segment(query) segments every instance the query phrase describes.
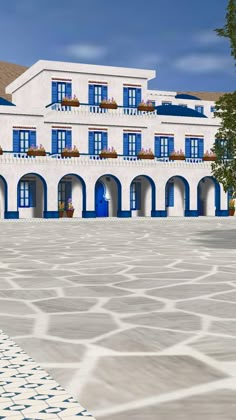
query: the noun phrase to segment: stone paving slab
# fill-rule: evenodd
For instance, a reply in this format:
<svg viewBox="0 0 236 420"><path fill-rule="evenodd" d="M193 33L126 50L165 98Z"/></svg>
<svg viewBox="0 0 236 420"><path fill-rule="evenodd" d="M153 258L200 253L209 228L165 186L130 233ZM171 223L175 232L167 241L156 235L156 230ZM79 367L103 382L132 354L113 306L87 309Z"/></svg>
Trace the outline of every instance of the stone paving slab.
<svg viewBox="0 0 236 420"><path fill-rule="evenodd" d="M64 418L68 420L79 416L61 404L81 402L98 420L228 420L235 419L236 377L236 218L179 218L155 219L147 218L125 219L78 219L1 221L0 243L0 328L26 352L19 355L14 363L0 357L0 414L8 409L8 417L16 420L23 418L45 419ZM35 398L39 395L50 395L51 410L60 408L61 412L46 412L47 400ZM46 371L41 376L41 370L35 371L31 357ZM50 380L63 386L63 391L55 386L51 396ZM9 410L8 398L22 409ZM68 400L61 401L62 393L68 395ZM14 376L15 383L6 380ZM12 347L7 354L12 357ZM8 391L16 394L8 397ZM36 414L36 406L41 415Z"/></svg>

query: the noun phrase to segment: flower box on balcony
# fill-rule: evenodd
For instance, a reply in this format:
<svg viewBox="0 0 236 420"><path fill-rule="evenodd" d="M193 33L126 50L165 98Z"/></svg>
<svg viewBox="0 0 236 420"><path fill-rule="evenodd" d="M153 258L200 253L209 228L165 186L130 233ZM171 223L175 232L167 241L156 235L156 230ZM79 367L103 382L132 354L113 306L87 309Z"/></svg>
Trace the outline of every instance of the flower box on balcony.
<svg viewBox="0 0 236 420"><path fill-rule="evenodd" d="M169 160L173 161L176 160L185 160L185 155L180 155L176 154L178 155L171 155L169 156Z"/></svg>
<svg viewBox="0 0 236 420"><path fill-rule="evenodd" d="M0 149L0 155L4 154L3 153L3 151L1 147Z"/></svg>
<svg viewBox="0 0 236 420"><path fill-rule="evenodd" d="M103 158L117 158L117 154L116 150L112 147L111 149L103 149L99 154L100 157Z"/></svg>
<svg viewBox="0 0 236 420"><path fill-rule="evenodd" d="M141 101L138 105L137 109L140 111L151 112L153 112L155 110L155 106L151 103L153 102L147 101L148 102Z"/></svg>
<svg viewBox="0 0 236 420"><path fill-rule="evenodd" d="M118 106L116 102L115 101L111 101L107 100L109 101L102 101L99 105L100 108L107 109L117 109Z"/></svg>
<svg viewBox="0 0 236 420"><path fill-rule="evenodd" d="M27 156L46 156L46 152L44 148L40 144L40 148L33 148L33 147L28 149L27 152Z"/></svg>
<svg viewBox="0 0 236 420"><path fill-rule="evenodd" d="M61 105L64 106L79 107L80 105L80 103L77 97L75 96L72 98L70 98L64 97L61 102Z"/></svg>
<svg viewBox="0 0 236 420"><path fill-rule="evenodd" d="M79 151L62 151L61 153L61 157L79 157L80 155Z"/></svg>
<svg viewBox="0 0 236 420"><path fill-rule="evenodd" d="M216 156L203 156L203 161L216 161Z"/></svg>
<svg viewBox="0 0 236 420"><path fill-rule="evenodd" d="M152 154L140 154L136 157L138 157L138 159L152 159L153 160L154 159L154 155Z"/></svg>

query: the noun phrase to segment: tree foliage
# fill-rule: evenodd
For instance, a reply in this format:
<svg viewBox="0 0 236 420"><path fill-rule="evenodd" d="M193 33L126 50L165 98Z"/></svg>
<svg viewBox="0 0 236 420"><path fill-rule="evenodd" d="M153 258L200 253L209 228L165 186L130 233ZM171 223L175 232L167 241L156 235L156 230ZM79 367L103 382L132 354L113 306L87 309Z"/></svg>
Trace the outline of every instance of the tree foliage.
<svg viewBox="0 0 236 420"><path fill-rule="evenodd" d="M220 118L220 127L216 135L216 139L212 149L216 155L216 160L211 166L213 175L216 179L216 180L222 184L225 192L231 191L232 197L236 199L236 90L232 93L223 94L216 103L216 110L213 116ZM224 28L215 30L219 36L227 37L229 39L231 48L231 54L236 62L236 0L229 0L226 16L226 23Z"/></svg>

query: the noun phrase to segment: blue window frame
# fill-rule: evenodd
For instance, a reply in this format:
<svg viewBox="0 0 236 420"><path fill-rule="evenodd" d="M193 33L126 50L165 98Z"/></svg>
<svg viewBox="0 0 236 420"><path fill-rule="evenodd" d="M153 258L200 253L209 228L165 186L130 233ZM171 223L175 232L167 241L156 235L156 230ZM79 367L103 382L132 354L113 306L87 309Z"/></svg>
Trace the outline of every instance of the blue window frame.
<svg viewBox="0 0 236 420"><path fill-rule="evenodd" d="M64 148L69 148L69 150L72 146L72 134L71 130L63 130L57 129L59 130L52 130L52 154L54 154L61 153Z"/></svg>
<svg viewBox="0 0 236 420"><path fill-rule="evenodd" d="M61 82L53 81L52 84L52 94L51 99L52 103L61 102L64 97L72 97L72 83L70 82Z"/></svg>
<svg viewBox="0 0 236 420"><path fill-rule="evenodd" d="M70 181L60 181L58 187L58 203L61 202L65 203L65 207L67 205L69 198L72 198L72 182Z"/></svg>
<svg viewBox="0 0 236 420"><path fill-rule="evenodd" d="M36 207L36 181L31 180L33 181L21 181L19 182L18 191L18 207L24 208L35 207Z"/></svg>
<svg viewBox="0 0 236 420"><path fill-rule="evenodd" d="M202 114L204 113L204 107L199 105L196 105L195 108L196 111Z"/></svg>
<svg viewBox="0 0 236 420"><path fill-rule="evenodd" d="M186 158L203 158L204 150L204 139L202 138L196 138L192 137L190 138L185 138L185 154Z"/></svg>
<svg viewBox="0 0 236 420"><path fill-rule="evenodd" d="M211 106L210 108L210 112L213 113L217 110L216 109L215 106Z"/></svg>
<svg viewBox="0 0 236 420"><path fill-rule="evenodd" d="M36 131L30 130L13 130L13 152L17 152L24 153L32 146L36 146Z"/></svg>
<svg viewBox="0 0 236 420"><path fill-rule="evenodd" d="M141 208L141 182L137 182L135 181L131 183L130 192L130 209L133 210L140 210Z"/></svg>
<svg viewBox="0 0 236 420"><path fill-rule="evenodd" d="M126 156L136 156L141 150L141 133L124 133L123 142L123 155Z"/></svg>
<svg viewBox="0 0 236 420"><path fill-rule="evenodd" d="M107 132L97 131L89 131L89 147L88 147L90 156L91 155L99 155L100 153L103 149L107 149L108 145Z"/></svg>
<svg viewBox="0 0 236 420"><path fill-rule="evenodd" d="M138 106L141 101L141 88L137 88L125 87L123 89L123 106L126 108L133 108Z"/></svg>
<svg viewBox="0 0 236 420"><path fill-rule="evenodd" d="M174 207L174 182L170 181L167 183L166 190L166 206L169 207Z"/></svg>
<svg viewBox="0 0 236 420"><path fill-rule="evenodd" d="M88 101L89 105L91 105L98 106L102 100L107 99L108 97L108 92L107 85L103 85L89 84Z"/></svg>
<svg viewBox="0 0 236 420"><path fill-rule="evenodd" d="M154 151L155 156L159 158L166 157L168 157L174 150L174 137L172 136L155 136L155 140Z"/></svg>

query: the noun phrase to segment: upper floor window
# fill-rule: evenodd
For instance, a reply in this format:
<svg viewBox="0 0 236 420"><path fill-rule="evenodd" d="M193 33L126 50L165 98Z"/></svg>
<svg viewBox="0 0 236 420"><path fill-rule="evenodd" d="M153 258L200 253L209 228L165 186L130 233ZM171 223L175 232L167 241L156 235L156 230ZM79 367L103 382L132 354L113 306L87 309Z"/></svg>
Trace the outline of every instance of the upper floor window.
<svg viewBox="0 0 236 420"><path fill-rule="evenodd" d="M173 152L174 148L174 137L172 136L155 136L155 143L154 148L155 152L155 156L159 158L163 157L167 157Z"/></svg>
<svg viewBox="0 0 236 420"><path fill-rule="evenodd" d="M124 87L123 90L123 105L125 108L129 108L136 107L140 104L141 100L141 88L128 87Z"/></svg>
<svg viewBox="0 0 236 420"><path fill-rule="evenodd" d="M71 130L66 130L60 129L54 130L53 128L52 133L52 154L57 154L62 152L64 148L71 148L72 146L72 135Z"/></svg>
<svg viewBox="0 0 236 420"><path fill-rule="evenodd" d="M54 103L61 102L64 97L68 97L71 98L72 96L72 84L71 82L53 81L52 84L52 95L51 99L52 103Z"/></svg>
<svg viewBox="0 0 236 420"><path fill-rule="evenodd" d="M162 101L162 105L172 105L172 102L170 101Z"/></svg>
<svg viewBox="0 0 236 420"><path fill-rule="evenodd" d="M216 110L215 106L211 106L210 108L210 112L214 113Z"/></svg>
<svg viewBox="0 0 236 420"><path fill-rule="evenodd" d="M89 101L89 105L94 105L98 106L102 100L107 99L107 85L103 85L89 84L89 95L88 93Z"/></svg>
<svg viewBox="0 0 236 420"><path fill-rule="evenodd" d="M185 154L186 158L203 158L204 150L204 139L202 138L196 138L194 137L188 138L186 136L185 141Z"/></svg>
<svg viewBox="0 0 236 420"><path fill-rule="evenodd" d="M204 107L200 105L196 105L195 108L196 111L202 114L204 113Z"/></svg>
<svg viewBox="0 0 236 420"><path fill-rule="evenodd" d="M130 209L133 210L140 210L141 208L141 182L134 181L131 183L130 192Z"/></svg>
<svg viewBox="0 0 236 420"><path fill-rule="evenodd" d="M102 150L107 149L108 146L107 133L106 131L89 131L89 154L92 155L99 155Z"/></svg>
<svg viewBox="0 0 236 420"><path fill-rule="evenodd" d="M123 155L126 156L137 156L137 155L141 150L141 133L124 133L123 142Z"/></svg>
<svg viewBox="0 0 236 420"><path fill-rule="evenodd" d="M13 152L18 152L23 153L27 152L28 149L33 146L36 146L36 131L34 130L13 130Z"/></svg>

